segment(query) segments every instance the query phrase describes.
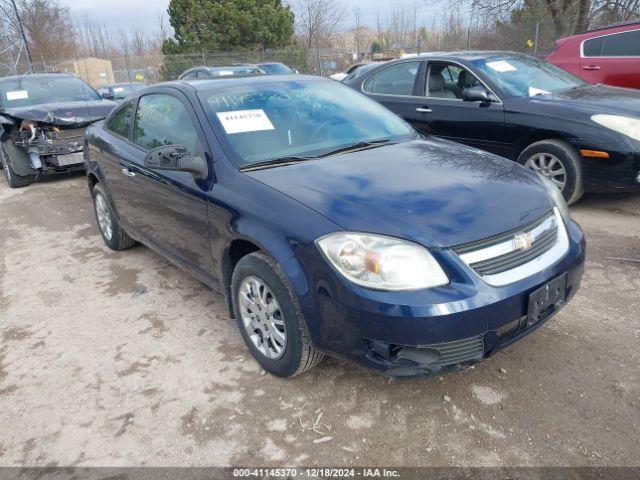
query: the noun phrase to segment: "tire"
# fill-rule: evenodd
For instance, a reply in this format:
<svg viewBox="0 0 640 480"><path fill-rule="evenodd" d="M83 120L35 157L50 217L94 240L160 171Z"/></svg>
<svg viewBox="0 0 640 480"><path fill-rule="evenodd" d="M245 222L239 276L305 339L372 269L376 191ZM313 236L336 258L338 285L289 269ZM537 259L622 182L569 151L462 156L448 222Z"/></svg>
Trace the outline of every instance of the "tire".
<svg viewBox="0 0 640 480"><path fill-rule="evenodd" d="M3 148L0 147L0 162L2 165L3 171L8 184L12 188L20 188L25 187L31 184L34 179L34 175L25 176L21 176L15 173L8 160Z"/></svg>
<svg viewBox="0 0 640 480"><path fill-rule="evenodd" d="M233 271L231 292L233 309L241 334L254 359L268 372L279 377L292 377L300 374L319 364L324 356L311 345L304 327L304 321L295 294L277 264L268 256L258 251L242 257ZM261 342L265 338L258 330L252 329L253 337L258 343L262 343L263 349L258 348L250 336L249 331L253 327L245 327L245 323L249 317L246 301L240 298L241 293L248 293L246 287L254 280L262 282L265 287L265 298L271 298L271 302L262 303L265 323L269 321L269 308L276 312L271 315L280 325L273 327L284 331L285 342L275 339L275 335ZM280 356L274 359L274 346L281 346ZM265 355L264 350L271 351L271 356ZM256 314L251 318L259 318Z"/></svg>
<svg viewBox="0 0 640 480"><path fill-rule="evenodd" d="M538 168L543 166L545 161L551 166L560 164L565 173L564 178L564 185L561 189L563 195L568 204L572 204L578 201L584 193L581 157L575 149L568 143L560 140L555 140L549 139L536 142L524 149L520 154L518 158L519 163L540 173L545 175L545 168ZM547 174L559 180L563 177L562 175L558 174L554 177L553 171L560 172L560 168L555 168L551 173L546 169ZM541 163L541 158L545 159Z"/></svg>
<svg viewBox="0 0 640 480"><path fill-rule="evenodd" d="M113 212L113 210L103 189L100 184L97 184L91 189L98 228L105 244L111 249L115 251L124 250L132 247L137 243L120 226Z"/></svg>

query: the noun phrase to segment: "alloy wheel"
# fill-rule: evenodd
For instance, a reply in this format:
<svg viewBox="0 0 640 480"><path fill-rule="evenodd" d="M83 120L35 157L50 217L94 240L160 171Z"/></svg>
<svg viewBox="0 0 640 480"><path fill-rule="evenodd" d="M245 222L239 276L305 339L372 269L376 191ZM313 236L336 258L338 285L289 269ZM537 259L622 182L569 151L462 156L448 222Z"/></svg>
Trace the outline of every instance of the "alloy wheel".
<svg viewBox="0 0 640 480"><path fill-rule="evenodd" d="M555 155L547 153L536 153L527 160L524 166L529 168L544 176L550 180L563 192L567 182L567 176L565 168L562 162Z"/></svg>
<svg viewBox="0 0 640 480"><path fill-rule="evenodd" d="M258 351L267 358L274 360L281 358L285 352L287 341L286 327L283 314L278 300L264 281L255 276L249 276L243 279L238 290L238 303L243 325L251 341Z"/></svg>
<svg viewBox="0 0 640 480"><path fill-rule="evenodd" d="M97 218L100 229L105 238L109 241L112 239L113 231L111 216L105 199L101 193L97 193L95 197L95 205Z"/></svg>

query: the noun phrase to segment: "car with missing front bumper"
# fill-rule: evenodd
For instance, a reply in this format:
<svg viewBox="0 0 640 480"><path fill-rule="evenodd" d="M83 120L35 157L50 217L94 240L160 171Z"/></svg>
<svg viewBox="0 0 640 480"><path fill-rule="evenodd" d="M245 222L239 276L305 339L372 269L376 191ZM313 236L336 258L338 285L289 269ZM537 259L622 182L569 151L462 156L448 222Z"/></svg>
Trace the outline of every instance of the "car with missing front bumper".
<svg viewBox="0 0 640 480"><path fill-rule="evenodd" d="M116 103L100 98L95 90L81 79L69 74L43 74L6 77L0 80L0 161L8 183L13 188L26 186L39 176L84 170L82 151L84 143L84 131L88 125L105 117Z"/></svg>
<svg viewBox="0 0 640 480"><path fill-rule="evenodd" d="M332 80L302 76L261 77L200 82L175 82L148 87L87 130L87 173L101 236L110 249L123 250L141 241L224 295L251 355L270 373L286 377L299 374L317 364L325 354L346 359L392 376L432 375L459 369L484 359L542 325L576 295L583 272L586 242L556 185L517 164L479 150L419 134L398 117L362 95Z"/></svg>

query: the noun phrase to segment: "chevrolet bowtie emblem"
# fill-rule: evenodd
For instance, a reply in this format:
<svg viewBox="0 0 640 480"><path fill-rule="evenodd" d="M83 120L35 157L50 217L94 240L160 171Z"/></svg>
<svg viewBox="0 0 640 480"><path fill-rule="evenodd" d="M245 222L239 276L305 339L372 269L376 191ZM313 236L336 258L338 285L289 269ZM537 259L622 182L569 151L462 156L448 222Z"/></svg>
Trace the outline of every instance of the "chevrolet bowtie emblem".
<svg viewBox="0 0 640 480"><path fill-rule="evenodd" d="M514 250L519 251L526 251L531 249L534 240L533 236L529 233L519 233L514 236L513 243Z"/></svg>

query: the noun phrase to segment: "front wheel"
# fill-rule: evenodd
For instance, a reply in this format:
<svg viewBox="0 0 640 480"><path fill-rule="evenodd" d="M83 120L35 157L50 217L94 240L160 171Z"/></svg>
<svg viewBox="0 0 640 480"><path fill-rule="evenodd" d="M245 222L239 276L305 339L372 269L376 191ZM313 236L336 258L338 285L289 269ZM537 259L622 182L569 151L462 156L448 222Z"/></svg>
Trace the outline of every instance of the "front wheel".
<svg viewBox="0 0 640 480"><path fill-rule="evenodd" d="M546 177L559 188L568 204L576 203L584 194L581 158L574 148L566 142L559 140L544 140L535 143L524 149L517 159L519 163Z"/></svg>
<svg viewBox="0 0 640 480"><path fill-rule="evenodd" d="M312 368L322 360L323 355L311 345L303 328L303 319L294 293L276 263L269 257L256 251L244 257L238 263L232 275L233 310L242 336L253 357L267 371L279 377L292 377Z"/></svg>

